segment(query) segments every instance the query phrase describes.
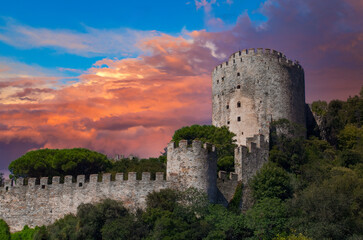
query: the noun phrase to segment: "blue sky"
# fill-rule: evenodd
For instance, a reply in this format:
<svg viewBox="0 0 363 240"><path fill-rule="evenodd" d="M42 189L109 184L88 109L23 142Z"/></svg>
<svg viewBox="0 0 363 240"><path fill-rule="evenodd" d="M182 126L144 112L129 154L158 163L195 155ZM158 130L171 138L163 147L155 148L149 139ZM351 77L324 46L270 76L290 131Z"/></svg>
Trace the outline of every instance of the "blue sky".
<svg viewBox="0 0 363 240"><path fill-rule="evenodd" d="M69 0L63 1L22 1L4 1L0 10L0 34L4 31L4 27L10 23L17 25L22 25L38 29L63 30L79 34L88 32L88 28L103 30L131 29L149 31L154 30L173 35L178 35L185 29L189 31L205 29L212 31L217 30L205 23L208 15L212 15L216 18L221 18L226 25L234 25L239 15L243 13L248 13L252 20L258 23L265 21L266 17L257 11L263 1L220 1L213 4L213 11L208 13L202 8L197 9L196 2L180 0L174 1L167 0L151 1L73 1ZM122 58L118 52L101 52L95 56L81 56L50 47L18 46L14 47L0 40L0 48L1 56L11 58L18 61L30 64L35 64L49 68L75 68L85 70L91 66L94 62L105 57L111 57ZM136 52L130 55L136 56Z"/></svg>

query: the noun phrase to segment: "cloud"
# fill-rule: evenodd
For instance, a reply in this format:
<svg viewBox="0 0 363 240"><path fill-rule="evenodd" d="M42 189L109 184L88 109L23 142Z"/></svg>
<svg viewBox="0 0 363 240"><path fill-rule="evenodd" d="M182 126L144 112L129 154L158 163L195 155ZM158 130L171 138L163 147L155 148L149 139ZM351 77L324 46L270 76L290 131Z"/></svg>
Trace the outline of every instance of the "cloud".
<svg viewBox="0 0 363 240"><path fill-rule="evenodd" d="M106 153L110 155L117 153L130 154L136 154L140 156L157 156L170 140L175 129L196 123L210 124L211 114L211 86L209 66L214 64L215 59L210 57L210 49L183 37L175 37L163 34L150 39L146 38L140 43L140 48L148 53L137 58L115 59L105 59L98 61L90 68L79 76L79 82L50 89L46 84L25 85L17 88L17 92L4 98L6 108L1 108L0 115L0 123L9 127L4 127L0 136L0 142L10 142L14 139L24 139L44 148L61 148L84 147ZM50 94L53 98L35 97L42 94ZM27 99L27 102L16 102L15 98ZM5 165L12 159L7 159Z"/></svg>
<svg viewBox="0 0 363 240"><path fill-rule="evenodd" d="M239 49L255 47L271 48L283 52L287 57L299 60L305 70L306 96L308 102L320 99L330 100L335 98L344 99L353 94L358 93L362 83L363 68L361 67L363 60L363 26L358 23L363 22L362 5L359 1L351 0L332 0L327 8L325 1L301 0L297 1L285 0L271 0L262 5L260 12L266 16L268 21L256 27L247 14L241 14L233 28L218 32L197 31L192 33L194 41L213 43L213 55L227 56Z"/></svg>
<svg viewBox="0 0 363 240"><path fill-rule="evenodd" d="M184 31L179 37L161 33L154 36L144 36L135 45L143 53L134 58L111 59L107 58L98 61L86 71L81 73L77 80L68 84L59 84L59 76L54 77L33 66L23 66L25 70L16 70L21 64L0 64L0 150L2 158L0 168L4 167L12 160L29 149L45 147L52 148L62 148L85 147L112 155L116 153L128 154L132 153L143 157L157 156L171 138L175 130L183 126L194 124L211 124L211 72L214 66L225 60L230 54L244 48L257 47L271 48L283 52L290 58L299 60L305 70L307 102L318 99L329 100L335 98L343 99L358 92L362 84L363 71L361 67L363 53L362 28L358 23L362 22L361 5L359 1L351 0L344 1L332 0L328 9L324 3L311 0L301 1L279 0L265 3L260 10L269 20L262 25L256 27L247 14L242 14L233 27L217 32L210 32L203 30L189 32Z"/></svg>
<svg viewBox="0 0 363 240"><path fill-rule="evenodd" d="M159 35L159 33L155 31L143 31L124 28L116 29L98 29L86 26L84 28L84 32L80 32L63 29L57 29L37 28L18 23L12 19L7 18L4 25L0 27L0 41L15 47L23 49L42 48L50 48L55 49L62 53L68 53L87 57L100 56L133 56L141 52L135 45L139 40Z"/></svg>

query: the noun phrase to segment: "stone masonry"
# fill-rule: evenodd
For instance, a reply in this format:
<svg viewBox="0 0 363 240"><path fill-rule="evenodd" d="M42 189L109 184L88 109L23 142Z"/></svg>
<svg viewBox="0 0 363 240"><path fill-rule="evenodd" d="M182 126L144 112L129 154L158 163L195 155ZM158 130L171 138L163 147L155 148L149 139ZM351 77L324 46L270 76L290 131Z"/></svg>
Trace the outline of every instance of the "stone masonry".
<svg viewBox="0 0 363 240"><path fill-rule="evenodd" d="M260 134L265 135L268 142L270 121L284 118L288 120L305 126L305 94L304 71L298 63L287 59L283 54L274 50L258 48L257 50L253 49L243 50L232 54L228 60L215 68L212 73L212 92L213 98L212 102L213 106L212 122L216 127L228 126L230 130L236 134L237 145L247 145L247 138Z"/></svg>

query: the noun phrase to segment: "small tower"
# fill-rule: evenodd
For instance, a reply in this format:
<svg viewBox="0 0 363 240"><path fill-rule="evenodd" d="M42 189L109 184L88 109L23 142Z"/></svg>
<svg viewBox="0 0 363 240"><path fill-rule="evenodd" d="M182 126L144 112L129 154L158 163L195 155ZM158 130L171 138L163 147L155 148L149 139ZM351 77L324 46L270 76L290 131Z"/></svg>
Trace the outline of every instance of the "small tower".
<svg viewBox="0 0 363 240"><path fill-rule="evenodd" d="M217 196L217 154L214 146L208 144L204 144L200 141L194 140L191 146L188 146L188 142L185 140L180 140L178 148L173 141L168 144L167 155L167 181L171 182L171 187L183 190L192 187L203 191L207 193L208 197L211 202L216 202Z"/></svg>

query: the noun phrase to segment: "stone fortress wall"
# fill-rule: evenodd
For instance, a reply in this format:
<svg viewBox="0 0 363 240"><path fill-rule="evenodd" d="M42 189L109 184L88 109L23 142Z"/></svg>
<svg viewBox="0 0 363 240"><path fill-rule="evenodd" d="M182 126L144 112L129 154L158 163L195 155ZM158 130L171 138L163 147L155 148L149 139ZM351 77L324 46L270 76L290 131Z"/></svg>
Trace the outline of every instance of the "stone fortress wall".
<svg viewBox="0 0 363 240"><path fill-rule="evenodd" d="M182 190L192 187L200 190L206 192L212 202L217 202L217 154L214 146L195 140L189 147L186 140L181 140L177 148L173 142L168 145L168 157L166 181L164 178L164 172L156 173L155 180L151 180L151 174L143 172L141 180L137 180L136 173L132 172L128 173L128 178L124 181L124 173L117 173L113 180L110 173L103 173L101 180L97 174L90 175L86 182L86 175L79 175L74 182L72 176L64 176L64 183L60 183L60 177L53 177L50 185L48 177L41 178L39 182L34 178L25 179L19 178L16 182L11 180L7 180L2 188L0 188L0 218L5 220L10 227L12 232L19 231L26 225L33 227L51 224L65 215L71 213L76 213L79 205L83 203L97 203L104 199L110 199L122 201L125 207L132 210L139 208L143 209L146 205L146 198L149 193L167 188ZM236 182L238 178L234 178Z"/></svg>
<svg viewBox="0 0 363 240"><path fill-rule="evenodd" d="M0 218L5 220L13 232L21 230L25 225L32 227L51 224L68 213L76 213L78 206L83 203L95 203L107 198L122 201L128 209L145 208L146 197L149 193L167 188L184 190L190 187L196 188L207 193L210 201L226 205L233 197L239 183L243 183L243 192L241 202L242 211L251 205L250 192L248 182L268 159L270 122L283 118L305 126L305 110L304 71L298 63L287 60L283 54L269 49L251 49L234 53L228 61L216 67L212 72L213 88L213 116L212 123L216 126L228 126L230 130L235 133L238 146L235 150L235 173L219 172L217 177L217 155L215 147L195 140L189 146L186 140L179 141L179 147L173 142L168 144L166 180L163 173L156 173L156 180L151 180L150 173L142 173L142 180L136 180L136 173L128 173L128 180L124 180L124 176L119 172L113 181L110 174L103 174L102 180L98 182L98 175L91 175L87 181L84 175L78 176L74 183L71 176L66 176L62 184L59 177L54 177L50 185L47 178L41 178L40 183L36 185L36 179L29 178L26 185L24 179L18 179L16 183L7 180L4 187L0 188Z"/></svg>
<svg viewBox="0 0 363 240"><path fill-rule="evenodd" d="M231 55L227 61L217 66L212 73L212 87L213 105L212 124L218 127L224 126L228 126L230 130L236 134L237 145L247 145L247 138L259 134L265 135L268 142L269 130L269 125L272 120L276 120L284 118L292 122L298 123L305 126L305 94L304 71L298 63L287 59L283 54L274 50L258 48L240 51Z"/></svg>
<svg viewBox="0 0 363 240"><path fill-rule="evenodd" d="M136 173L129 172L128 175L128 180L123 180L123 173L116 175L115 181L111 181L111 174L103 174L101 182L98 182L98 174L90 175L89 181L85 183L85 175L77 176L77 181L72 183L72 176L65 176L64 183L60 183L60 178L55 176L52 180L52 184L48 184L48 178L41 178L39 185L35 184L37 179L33 178L28 179L28 184L24 185L24 179L18 179L15 185L11 181L7 181L5 185L0 191L0 218L5 220L8 224L12 232L19 231L26 225L30 227L49 225L69 213L76 213L78 206L83 203L95 203L107 198L122 201L128 209L143 208L145 204L146 197L150 192L159 190L170 187L170 183L164 179L164 173L156 173L156 180L150 180L150 173L142 173L142 180L136 180Z"/></svg>

